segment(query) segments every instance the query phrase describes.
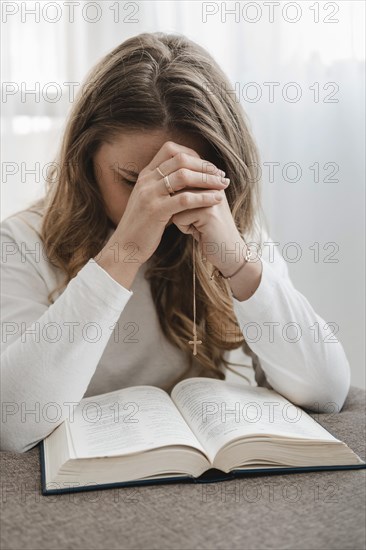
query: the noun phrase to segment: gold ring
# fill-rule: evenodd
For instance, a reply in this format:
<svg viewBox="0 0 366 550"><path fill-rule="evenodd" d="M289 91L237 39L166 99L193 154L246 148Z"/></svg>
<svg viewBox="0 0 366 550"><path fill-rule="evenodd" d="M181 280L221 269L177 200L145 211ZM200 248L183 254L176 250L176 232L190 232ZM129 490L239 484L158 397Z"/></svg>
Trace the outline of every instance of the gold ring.
<svg viewBox="0 0 366 550"><path fill-rule="evenodd" d="M159 167L156 168L162 177L165 177L165 174L162 173Z"/></svg>
<svg viewBox="0 0 366 550"><path fill-rule="evenodd" d="M175 193L174 190L171 185L169 181L169 179L167 175L165 176L164 177L164 182L167 189L169 193L169 195L173 195Z"/></svg>
<svg viewBox="0 0 366 550"><path fill-rule="evenodd" d="M169 180L168 175L164 175L161 171L159 167L155 168L157 169L159 173L163 178L165 186L170 196L172 196L175 192L171 185Z"/></svg>

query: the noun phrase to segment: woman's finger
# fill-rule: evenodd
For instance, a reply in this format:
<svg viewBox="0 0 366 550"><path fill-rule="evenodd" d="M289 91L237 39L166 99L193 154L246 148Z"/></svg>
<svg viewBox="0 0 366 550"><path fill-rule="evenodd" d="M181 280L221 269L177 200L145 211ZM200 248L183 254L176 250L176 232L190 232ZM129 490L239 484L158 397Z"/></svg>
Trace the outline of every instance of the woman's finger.
<svg viewBox="0 0 366 550"><path fill-rule="evenodd" d="M169 174L169 181L172 187L175 192L185 188L193 188L216 189L220 190L224 189L229 185L230 181L228 178L223 178L222 176L193 171L186 168L181 168L176 171Z"/></svg>
<svg viewBox="0 0 366 550"><path fill-rule="evenodd" d="M212 191L192 192L186 191L169 197L169 210L173 215L179 212L190 209L201 208L211 206L218 203L223 200L223 196L220 192L216 191Z"/></svg>
<svg viewBox="0 0 366 550"><path fill-rule="evenodd" d="M184 152L199 159L200 158L197 152L192 149L172 141L166 141L162 146L150 162L145 168L145 169L153 171L158 167L165 161L173 157L179 153Z"/></svg>
<svg viewBox="0 0 366 550"><path fill-rule="evenodd" d="M171 158L161 163L159 168L164 175L169 175L179 170L184 168L201 173L204 181L207 175L220 175L224 177L225 173L217 167L211 162L201 158L182 151Z"/></svg>

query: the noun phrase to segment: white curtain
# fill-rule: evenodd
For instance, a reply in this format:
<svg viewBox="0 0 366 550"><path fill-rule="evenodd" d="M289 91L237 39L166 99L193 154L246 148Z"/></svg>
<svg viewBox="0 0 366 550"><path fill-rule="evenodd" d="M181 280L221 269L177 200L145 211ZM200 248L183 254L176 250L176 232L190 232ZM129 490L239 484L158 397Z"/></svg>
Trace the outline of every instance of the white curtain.
<svg viewBox="0 0 366 550"><path fill-rule="evenodd" d="M158 31L183 33L206 48L223 67L247 112L260 151L264 203L273 237L289 264L289 271L295 285L309 300L323 318L339 327L337 335L344 345L352 365L354 384L364 386L364 236L364 37L365 3L360 1L236 2L154 1L93 1L2 2L2 219L44 193L42 170L52 161L57 149L71 100L90 68L108 51L127 38L141 32Z"/></svg>

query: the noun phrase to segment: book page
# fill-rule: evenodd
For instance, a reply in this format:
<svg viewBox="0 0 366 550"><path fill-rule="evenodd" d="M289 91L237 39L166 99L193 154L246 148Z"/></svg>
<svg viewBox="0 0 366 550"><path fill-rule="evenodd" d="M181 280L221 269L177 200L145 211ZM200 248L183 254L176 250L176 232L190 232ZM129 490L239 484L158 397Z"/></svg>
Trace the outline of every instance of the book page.
<svg viewBox="0 0 366 550"><path fill-rule="evenodd" d="M74 411L73 419L67 420L74 450L75 458L110 456L141 452L169 445L188 445L196 448L204 453L204 450L184 420L167 393L161 389L153 386L136 386L109 393L82 399Z"/></svg>
<svg viewBox="0 0 366 550"><path fill-rule="evenodd" d="M198 439L206 450L211 463L219 450L227 443L239 437L256 435L323 440L335 442L339 441L302 410L274 391L266 388L238 385L215 379L197 377L184 380L178 383L171 392L171 397L183 415Z"/></svg>

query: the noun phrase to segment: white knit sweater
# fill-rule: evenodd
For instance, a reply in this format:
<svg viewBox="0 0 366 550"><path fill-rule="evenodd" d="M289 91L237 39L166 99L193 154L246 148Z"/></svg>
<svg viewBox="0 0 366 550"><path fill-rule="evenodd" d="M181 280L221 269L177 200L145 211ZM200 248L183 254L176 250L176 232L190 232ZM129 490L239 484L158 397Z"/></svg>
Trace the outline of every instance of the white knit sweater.
<svg viewBox="0 0 366 550"><path fill-rule="evenodd" d="M38 234L41 218L37 213L23 211L4 220L1 224L2 258L1 277L1 311L2 319L1 384L2 416L1 449L22 452L29 450L45 437L70 414L70 403L77 403L83 398L134 385L147 384L167 388L187 367L185 354L166 340L160 328L148 281L144 278L145 264L140 269L130 290L123 287L91 258L50 306L46 296L63 278L63 274L48 261ZM324 327L326 323L314 310L308 301L292 284L285 261L274 246L274 258L270 258L270 246L263 246L261 284L250 298L242 302L233 297L233 306L240 327L257 359L254 365L257 384L271 387L299 406L322 410L333 410L326 403L333 402L338 411L343 405L350 386L350 370L347 358L340 342L329 342L329 332ZM249 365L252 372L251 359L241 350L225 353L225 358ZM315 340L313 326L319 324L319 337ZM264 242L274 242L268 236ZM244 381L231 373L240 383Z"/></svg>

